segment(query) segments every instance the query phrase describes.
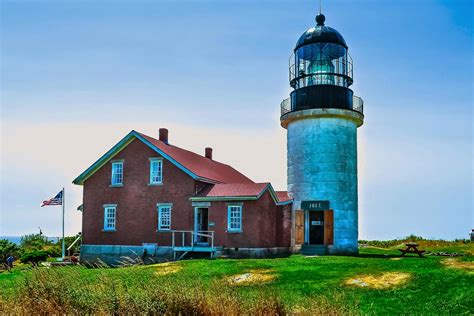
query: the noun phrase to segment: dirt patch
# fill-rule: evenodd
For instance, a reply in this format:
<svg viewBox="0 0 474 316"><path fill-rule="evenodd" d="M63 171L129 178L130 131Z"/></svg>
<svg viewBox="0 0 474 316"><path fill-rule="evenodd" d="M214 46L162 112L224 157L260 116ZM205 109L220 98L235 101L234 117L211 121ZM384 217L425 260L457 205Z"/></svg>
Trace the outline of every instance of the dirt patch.
<svg viewBox="0 0 474 316"><path fill-rule="evenodd" d="M447 266L446 267L459 269L466 270L470 273L474 273L474 262L470 261L461 261L457 259L451 258L449 258L441 261L443 265Z"/></svg>
<svg viewBox="0 0 474 316"><path fill-rule="evenodd" d="M400 257L393 257L395 258L391 258L388 260L399 261L403 259Z"/></svg>
<svg viewBox="0 0 474 316"><path fill-rule="evenodd" d="M151 267L157 268L156 269L155 274L159 275L160 276L176 273L181 270L182 267L178 264L175 262L168 262L166 263L156 264Z"/></svg>
<svg viewBox="0 0 474 316"><path fill-rule="evenodd" d="M348 279L344 282L345 285L354 286L365 288L386 289L402 285L406 283L411 277L411 275L407 273L397 272L387 272L382 274L370 275L363 275L355 277Z"/></svg>
<svg viewBox="0 0 474 316"><path fill-rule="evenodd" d="M243 274L235 275L228 277L227 280L230 284L237 285L250 285L270 282L276 279L277 277L271 269L254 269L247 272Z"/></svg>

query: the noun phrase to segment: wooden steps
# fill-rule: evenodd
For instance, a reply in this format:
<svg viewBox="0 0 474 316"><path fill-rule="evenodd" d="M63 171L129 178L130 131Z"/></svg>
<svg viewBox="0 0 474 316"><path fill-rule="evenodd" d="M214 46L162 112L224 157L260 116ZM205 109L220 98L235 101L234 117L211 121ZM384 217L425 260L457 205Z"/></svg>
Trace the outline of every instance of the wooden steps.
<svg viewBox="0 0 474 316"><path fill-rule="evenodd" d="M183 259L186 255L190 253L194 253L209 254L212 259L216 251L216 247L214 247L214 231L195 231L175 230L171 231L172 235L172 247L174 255L173 256L175 261Z"/></svg>

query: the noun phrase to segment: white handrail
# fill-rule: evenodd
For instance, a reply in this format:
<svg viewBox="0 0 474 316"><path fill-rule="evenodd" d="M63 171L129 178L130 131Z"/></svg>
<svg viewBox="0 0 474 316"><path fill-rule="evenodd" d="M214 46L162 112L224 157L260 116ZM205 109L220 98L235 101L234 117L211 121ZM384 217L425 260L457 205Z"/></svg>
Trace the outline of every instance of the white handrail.
<svg viewBox="0 0 474 316"><path fill-rule="evenodd" d="M68 252L76 243L76 242L82 238L82 234L80 235L79 235L67 249Z"/></svg>
<svg viewBox="0 0 474 316"><path fill-rule="evenodd" d="M190 234L190 247L194 247L198 236L211 239L210 242L212 249L214 246L214 231L203 231L181 230L173 230L171 231L172 235L172 247L175 248L176 246L176 238L175 234L180 233L181 235L181 245L182 247L186 247L186 238L187 234Z"/></svg>

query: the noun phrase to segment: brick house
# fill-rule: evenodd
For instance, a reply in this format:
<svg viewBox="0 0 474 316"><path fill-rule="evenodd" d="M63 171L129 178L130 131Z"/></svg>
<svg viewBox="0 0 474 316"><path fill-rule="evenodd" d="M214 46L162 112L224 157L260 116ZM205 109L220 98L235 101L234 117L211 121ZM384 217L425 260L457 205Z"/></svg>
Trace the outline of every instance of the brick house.
<svg viewBox="0 0 474 316"><path fill-rule="evenodd" d="M176 258L194 252L206 253L212 256L225 254L233 256L266 256L289 252L291 241L291 201L286 192L275 192L270 183L256 183L230 166L213 160L211 148L206 148L204 157L168 143L168 130L160 129L158 139L132 131L74 180L74 184L83 185L83 217L82 230L83 242L81 257L83 261L94 261L98 259L110 263L116 262L125 256L131 257L138 256L160 259Z"/></svg>

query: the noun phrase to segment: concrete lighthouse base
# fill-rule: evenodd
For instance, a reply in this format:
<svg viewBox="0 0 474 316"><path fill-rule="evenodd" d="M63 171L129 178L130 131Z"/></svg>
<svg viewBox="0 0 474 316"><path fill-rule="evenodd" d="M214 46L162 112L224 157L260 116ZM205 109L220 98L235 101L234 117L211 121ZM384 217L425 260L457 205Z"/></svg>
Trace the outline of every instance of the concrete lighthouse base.
<svg viewBox="0 0 474 316"><path fill-rule="evenodd" d="M328 253L333 254L353 254L358 252L358 215L357 172L357 127L363 124L363 115L355 111L338 109L313 109L287 113L281 117L281 122L283 127L287 128L288 180L288 193L294 199L292 211L302 210L308 212L302 208L302 201L329 201L329 209L333 210L334 215L332 244L327 245ZM305 219L305 244L309 243L308 234L310 233L309 226L314 224Z"/></svg>

